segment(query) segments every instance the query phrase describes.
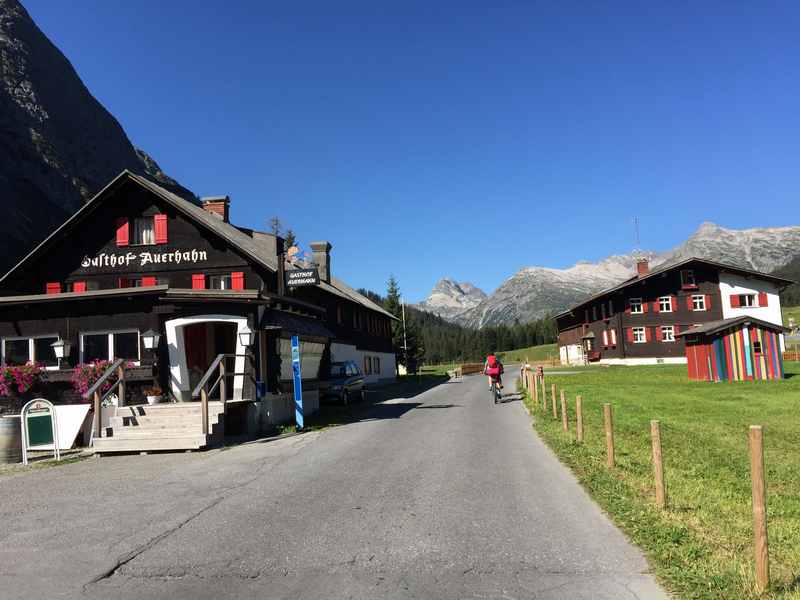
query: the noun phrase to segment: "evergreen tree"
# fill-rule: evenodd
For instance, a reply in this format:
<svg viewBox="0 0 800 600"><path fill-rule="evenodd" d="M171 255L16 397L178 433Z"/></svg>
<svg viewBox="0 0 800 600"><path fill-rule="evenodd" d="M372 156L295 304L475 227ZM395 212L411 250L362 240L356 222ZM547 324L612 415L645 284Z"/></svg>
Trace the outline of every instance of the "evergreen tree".
<svg viewBox="0 0 800 600"><path fill-rule="evenodd" d="M297 245L297 241L296 236L292 229L287 229L284 236L285 242L285 246L287 249Z"/></svg>

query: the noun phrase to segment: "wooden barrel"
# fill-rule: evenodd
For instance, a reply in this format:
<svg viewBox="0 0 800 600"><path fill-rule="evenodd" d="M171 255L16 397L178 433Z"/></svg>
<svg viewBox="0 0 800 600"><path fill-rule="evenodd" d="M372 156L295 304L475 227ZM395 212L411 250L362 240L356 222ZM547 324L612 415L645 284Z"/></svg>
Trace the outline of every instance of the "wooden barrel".
<svg viewBox="0 0 800 600"><path fill-rule="evenodd" d="M0 464L13 463L18 463L22 461L21 437L20 419L19 416L6 416L0 418Z"/></svg>

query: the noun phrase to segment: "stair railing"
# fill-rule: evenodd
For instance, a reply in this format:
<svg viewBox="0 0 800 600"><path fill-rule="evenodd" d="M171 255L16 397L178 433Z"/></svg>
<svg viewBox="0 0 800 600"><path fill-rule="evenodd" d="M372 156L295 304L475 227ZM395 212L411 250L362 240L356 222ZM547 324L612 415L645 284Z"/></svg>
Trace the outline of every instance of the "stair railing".
<svg viewBox="0 0 800 600"><path fill-rule="evenodd" d="M102 437L102 417L101 413L103 400L117 389L118 402L118 406L124 406L125 402L125 375L126 361L123 359L117 359L110 364L106 370L82 396L85 399L92 398L94 411L93 438ZM111 376L116 373L117 379L106 392L101 394L101 388Z"/></svg>
<svg viewBox="0 0 800 600"><path fill-rule="evenodd" d="M247 358L246 354L228 354L222 353L217 356L192 392L191 397L194 399L199 397L201 404L202 434L208 435L210 429L209 424L209 412L208 407L209 399L219 387L219 397L223 407L223 418L226 413L227 393L227 387L225 383L228 378L239 376L246 376L245 372L230 372L226 369L226 358ZM212 377L216 376L212 384Z"/></svg>

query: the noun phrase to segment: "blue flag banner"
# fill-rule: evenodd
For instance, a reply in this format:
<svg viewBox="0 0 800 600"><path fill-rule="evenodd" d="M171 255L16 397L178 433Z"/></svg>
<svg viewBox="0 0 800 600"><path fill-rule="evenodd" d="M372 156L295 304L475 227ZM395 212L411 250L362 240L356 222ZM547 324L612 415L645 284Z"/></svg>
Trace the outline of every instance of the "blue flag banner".
<svg viewBox="0 0 800 600"><path fill-rule="evenodd" d="M298 429L304 429L303 403L302 390L300 350L300 344L298 336L292 336L291 341L294 396L296 417L296 425Z"/></svg>

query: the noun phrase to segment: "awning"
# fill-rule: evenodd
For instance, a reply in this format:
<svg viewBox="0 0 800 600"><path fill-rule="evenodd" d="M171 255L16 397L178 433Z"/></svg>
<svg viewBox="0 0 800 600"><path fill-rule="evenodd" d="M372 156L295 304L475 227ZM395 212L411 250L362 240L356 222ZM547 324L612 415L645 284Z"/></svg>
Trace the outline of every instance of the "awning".
<svg viewBox="0 0 800 600"><path fill-rule="evenodd" d="M334 335L320 320L293 314L284 311L272 309L266 309L259 325L259 329L276 330L281 330L289 334L309 337L326 338L334 338Z"/></svg>

